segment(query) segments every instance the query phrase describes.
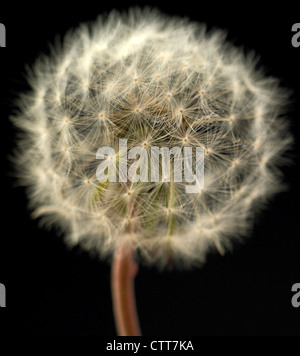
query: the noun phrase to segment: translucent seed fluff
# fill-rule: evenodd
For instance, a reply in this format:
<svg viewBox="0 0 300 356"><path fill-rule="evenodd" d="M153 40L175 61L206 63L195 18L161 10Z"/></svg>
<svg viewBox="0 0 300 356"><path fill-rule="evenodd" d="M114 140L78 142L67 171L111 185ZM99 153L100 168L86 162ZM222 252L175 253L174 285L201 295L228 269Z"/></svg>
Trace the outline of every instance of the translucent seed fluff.
<svg viewBox="0 0 300 356"><path fill-rule="evenodd" d="M245 55L243 51L226 42L226 34L220 30L207 31L206 26L177 17L169 17L156 10L134 8L123 14L114 11L106 16L100 16L94 23L83 25L67 35L61 45L56 45L49 56L41 56L28 75L31 91L20 95L12 120L20 130L16 160L20 182L28 188L30 204L33 214L48 225L56 224L64 234L66 242L72 246L79 243L82 247L103 257L110 256L117 247L128 245L138 250L141 261L163 267L172 261L179 266L187 267L204 262L208 251L216 249L222 254L231 247L233 240L245 238L252 224L253 216L265 201L282 187L279 168L292 141L282 112L288 97L275 78L267 78L257 67L256 57L252 54ZM202 147L204 151L204 187L196 194L186 194L184 182L167 181L151 182L99 182L95 173L100 162L96 158L97 149L105 146L114 147L118 161L118 142L124 138L128 140L128 147L145 147L150 157L150 147Z"/></svg>

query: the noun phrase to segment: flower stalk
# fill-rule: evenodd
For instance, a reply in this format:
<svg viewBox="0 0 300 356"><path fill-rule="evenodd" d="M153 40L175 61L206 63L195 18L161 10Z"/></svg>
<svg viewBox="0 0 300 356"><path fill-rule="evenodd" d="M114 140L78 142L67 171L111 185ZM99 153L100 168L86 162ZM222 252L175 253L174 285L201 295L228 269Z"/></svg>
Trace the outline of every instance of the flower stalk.
<svg viewBox="0 0 300 356"><path fill-rule="evenodd" d="M138 270L138 266L134 260L134 251L131 249L122 247L115 251L112 267L111 282L112 298L116 329L119 336L141 336L141 333L138 318L135 300L134 285L134 279Z"/></svg>

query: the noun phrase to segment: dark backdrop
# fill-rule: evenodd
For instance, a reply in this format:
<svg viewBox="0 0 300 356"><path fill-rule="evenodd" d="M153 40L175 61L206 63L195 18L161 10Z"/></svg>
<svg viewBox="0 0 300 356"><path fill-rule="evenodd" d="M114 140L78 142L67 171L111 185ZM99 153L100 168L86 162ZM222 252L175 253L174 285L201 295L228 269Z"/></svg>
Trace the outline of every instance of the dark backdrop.
<svg viewBox="0 0 300 356"><path fill-rule="evenodd" d="M286 2L279 6L263 7L252 2L241 2L237 5L226 3L226 7L214 2L191 2L169 3L148 1L147 4L156 6L168 14L187 16L194 20L205 22L209 28L216 27L228 30L228 39L248 50L254 49L262 58L261 62L269 74L280 78L283 86L292 89L294 102L289 113L292 130L296 139L293 157L294 165L285 169L285 176L290 190L277 195L269 204L267 209L257 217L253 231L245 244L236 246L232 252L223 257L211 253L205 266L188 272L161 272L141 266L136 281L136 297L142 329L145 335L300 335L300 308L296 309L291 306L291 286L300 281L299 190L299 164L300 64L300 49L291 46L291 26L300 20L300 14ZM110 269L107 263L91 257L80 249L68 250L54 230L50 232L39 228L37 222L30 219L26 205L27 199L23 188L15 187L10 173L12 169L7 158L14 145L14 130L8 119L17 93L28 88L24 76L24 65L32 63L40 52L47 52L49 43L53 42L57 34L63 35L71 27L76 27L78 23L95 19L98 14L115 8L124 9L138 2L123 1L121 5L115 1L101 2L87 0L83 3L43 2L22 5L11 3L1 4L0 22L5 24L7 32L7 48L0 48L0 114L1 176L0 195L1 199L0 252L0 282L5 284L7 289L7 308L0 308L1 324L14 333L29 335L115 335L110 296Z"/></svg>

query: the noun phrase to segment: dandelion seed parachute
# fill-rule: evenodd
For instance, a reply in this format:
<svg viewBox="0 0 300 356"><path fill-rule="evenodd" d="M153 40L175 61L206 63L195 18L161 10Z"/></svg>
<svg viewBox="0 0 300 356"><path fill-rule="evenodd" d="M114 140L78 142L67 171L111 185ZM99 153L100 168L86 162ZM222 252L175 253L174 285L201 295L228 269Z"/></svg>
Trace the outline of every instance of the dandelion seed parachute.
<svg viewBox="0 0 300 356"><path fill-rule="evenodd" d="M222 254L230 247L233 240L247 235L253 215L266 199L282 188L279 167L284 160L284 154L292 141L282 114L288 96L275 78L266 78L263 72L256 69L257 62L253 54L245 56L243 52L224 41L227 34L218 30L207 32L205 26L181 18L165 16L155 10L141 10L136 8L123 15L113 11L108 17L100 16L95 23L82 26L67 35L59 48L54 48L52 55L39 58L28 77L33 91L21 95L13 121L22 131L18 141L17 165L21 183L27 186L34 217L42 217L45 223L58 225L65 234L67 243L73 245L78 243L90 251L96 251L102 256L109 256L118 247L130 245L139 250L142 261L164 267L171 256L175 264L186 267L204 262L208 251L215 248ZM100 183L95 176L99 161L95 159L98 148L105 146L117 147L119 138L127 138L129 146L201 147L205 150L204 187L199 194L186 194L183 183L170 182Z"/></svg>

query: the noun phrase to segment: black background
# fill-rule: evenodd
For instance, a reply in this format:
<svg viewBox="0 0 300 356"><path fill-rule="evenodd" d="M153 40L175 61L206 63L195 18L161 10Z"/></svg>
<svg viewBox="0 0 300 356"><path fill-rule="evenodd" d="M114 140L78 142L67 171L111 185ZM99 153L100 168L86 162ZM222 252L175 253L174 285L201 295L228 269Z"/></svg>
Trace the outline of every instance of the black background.
<svg viewBox="0 0 300 356"><path fill-rule="evenodd" d="M300 205L298 159L300 134L299 129L300 99L300 49L291 46L292 25L300 21L300 14L287 2L267 8L253 2L227 3L223 7L217 2L190 2L170 3L147 1L148 5L156 6L167 14L185 16L207 24L209 28L217 27L228 30L228 39L248 51L252 49L259 55L268 75L279 77L283 86L293 90L293 103L288 114L296 141L293 153L293 165L284 169L289 190L276 196L257 218L251 235L245 244L237 246L224 257L214 254L210 255L204 267L185 272L172 271L160 272L153 268L140 267L136 282L136 296L142 330L145 335L300 335L300 308L296 309L291 306L291 286L300 281L300 252L299 219ZM1 209L0 242L0 282L5 284L7 289L7 308L0 308L1 323L15 334L36 335L86 335L109 336L115 335L110 294L110 269L107 263L91 257L79 248L69 251L55 231L46 231L38 227L37 221L31 220L27 207L27 199L23 188L15 187L11 174L12 168L7 158L14 146L14 129L7 118L14 108L14 99L19 92L28 89L25 78L25 64L32 64L39 53L48 51L48 44L53 42L57 34L64 35L70 27L76 27L78 23L93 20L101 13L115 8L122 9L138 3L124 1L120 4L115 1L106 2L88 1L77 3L50 1L23 5L12 3L1 4L0 20L7 28L7 48L0 48L0 123L1 167L0 204Z"/></svg>

